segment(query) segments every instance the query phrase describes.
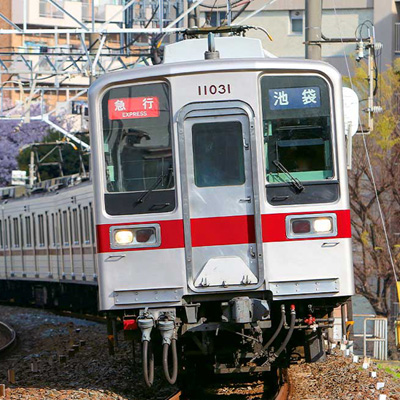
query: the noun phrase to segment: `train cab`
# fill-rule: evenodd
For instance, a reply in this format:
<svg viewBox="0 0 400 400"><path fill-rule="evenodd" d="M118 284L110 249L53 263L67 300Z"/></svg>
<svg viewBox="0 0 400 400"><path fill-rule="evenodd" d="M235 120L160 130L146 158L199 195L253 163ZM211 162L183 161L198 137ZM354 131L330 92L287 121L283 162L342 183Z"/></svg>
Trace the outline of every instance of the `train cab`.
<svg viewBox="0 0 400 400"><path fill-rule="evenodd" d="M248 337L271 337L279 328L282 311L295 315L292 331L308 324L299 322L313 314L309 328L321 329L317 322L354 292L341 75L331 66L322 62L275 58L261 48L260 41L239 36L186 40L165 47L163 64L104 75L94 83L89 92L92 155L97 233L100 300L101 309L126 315L137 315L143 342L150 341L152 328L166 327L162 322L171 321L171 334L163 342L204 331L216 338L217 331L239 331ZM240 362L222 359L213 365L216 372L232 371L231 365L247 367L242 353ZM265 348L248 343L251 362L261 356L272 362L280 353L269 359ZM283 336L285 347L286 332L279 330L275 338Z"/></svg>

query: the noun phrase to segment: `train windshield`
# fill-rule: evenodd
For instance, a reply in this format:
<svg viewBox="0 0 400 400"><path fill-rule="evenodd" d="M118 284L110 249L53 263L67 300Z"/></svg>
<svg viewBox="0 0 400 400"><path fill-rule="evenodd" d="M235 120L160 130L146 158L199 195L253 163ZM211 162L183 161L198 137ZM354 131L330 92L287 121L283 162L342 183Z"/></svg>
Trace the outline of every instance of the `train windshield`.
<svg viewBox="0 0 400 400"><path fill-rule="evenodd" d="M106 209L109 214L158 212L167 211L174 207L174 195L161 192L173 191L174 185L174 177L172 153L169 93L168 85L164 83L145 84L115 87L106 92L102 100L104 153L106 169ZM130 199L112 195L117 193L125 193ZM125 204L130 203L130 209L125 209Z"/></svg>
<svg viewBox="0 0 400 400"><path fill-rule="evenodd" d="M302 182L325 180L333 177L334 173L332 154L330 103L329 89L326 81L319 77L313 76L264 76L261 80L264 133L264 148L266 164L266 179L268 183L290 182L294 178Z"/></svg>

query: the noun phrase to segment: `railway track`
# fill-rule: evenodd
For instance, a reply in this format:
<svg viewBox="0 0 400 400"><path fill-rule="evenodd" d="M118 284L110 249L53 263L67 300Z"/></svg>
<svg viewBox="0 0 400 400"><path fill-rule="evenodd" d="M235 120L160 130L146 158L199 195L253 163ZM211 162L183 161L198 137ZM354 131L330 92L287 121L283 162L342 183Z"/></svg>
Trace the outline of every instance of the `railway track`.
<svg viewBox="0 0 400 400"><path fill-rule="evenodd" d="M0 354L4 353L5 352L13 346L16 340L16 333L13 328L12 328L6 324L0 321Z"/></svg>
<svg viewBox="0 0 400 400"><path fill-rule="evenodd" d="M276 393L269 395L265 393L258 393L256 394L252 393L244 394L246 393L237 394L233 393L229 394L224 391L222 386L220 389L221 394L214 394L210 396L210 397L206 395L206 397L202 396L201 399L215 399L219 398L228 397L231 399L241 398L242 399L246 398L251 399L257 399L280 400L288 400L290 392L290 384L288 376L287 369L284 369L282 374L283 382L278 388ZM192 400L194 397L186 396L180 389L174 393L166 398L165 400Z"/></svg>

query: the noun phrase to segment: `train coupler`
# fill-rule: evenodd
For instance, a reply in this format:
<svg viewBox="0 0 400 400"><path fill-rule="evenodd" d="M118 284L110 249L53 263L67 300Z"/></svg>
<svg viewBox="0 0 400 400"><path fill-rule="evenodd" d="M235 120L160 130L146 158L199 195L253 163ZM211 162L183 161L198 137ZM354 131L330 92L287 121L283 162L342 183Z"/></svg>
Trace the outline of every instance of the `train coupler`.
<svg viewBox="0 0 400 400"><path fill-rule="evenodd" d="M254 322L266 320L270 318L270 310L269 305L267 301L256 298L242 297L236 297L227 302L221 303L222 311L222 322L228 322L244 324Z"/></svg>

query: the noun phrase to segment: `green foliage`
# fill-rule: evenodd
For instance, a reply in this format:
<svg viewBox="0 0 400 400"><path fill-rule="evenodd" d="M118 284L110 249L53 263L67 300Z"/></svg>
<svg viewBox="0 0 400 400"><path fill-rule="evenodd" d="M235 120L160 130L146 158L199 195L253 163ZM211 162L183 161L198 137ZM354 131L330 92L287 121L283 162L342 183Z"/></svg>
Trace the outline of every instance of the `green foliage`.
<svg viewBox="0 0 400 400"><path fill-rule="evenodd" d="M353 138L353 166L349 174L349 185L352 214L353 238L355 253L354 261L355 279L357 292L365 296L371 303L378 314L389 315L391 308L390 290L394 283L394 276L392 266L392 257L388 252L388 243L391 249L394 260L394 267L398 270L399 259L397 256L398 250L396 246L398 243L396 223L400 210L400 195L398 178L400 171L400 143L399 116L398 112L400 96L399 66L390 67L375 76L378 86L375 91L374 104L382 107L382 112L373 114L373 131L365 136L357 135ZM352 84L360 99L360 111L363 127L368 123L365 111L368 106L369 83L366 62L354 65L354 73L351 79ZM381 218L382 213L386 223L388 241L387 245L386 237ZM344 84L350 86L350 78L344 78ZM379 197L380 205L378 205L377 196ZM371 163L373 174L370 169Z"/></svg>
<svg viewBox="0 0 400 400"><path fill-rule="evenodd" d="M68 145L62 145L62 166L64 175L69 175L80 172L79 148L72 142ZM58 165L53 165L49 166L45 166L38 168L42 182L44 180L55 178L60 176L60 171ZM29 174L30 152L30 148L27 148L19 154L17 158L19 169L27 171L28 176ZM49 135L45 137L41 143L56 142L65 142L65 138L58 132L52 130ZM49 157L44 160L44 162L60 162L59 151L55 150ZM48 153L54 146L41 146L38 150L38 154L40 159ZM84 154L83 158L86 171L89 171L89 163L88 156ZM80 139L87 143L89 139L84 137Z"/></svg>
<svg viewBox="0 0 400 400"><path fill-rule="evenodd" d="M400 370L399 365L394 363L386 364L387 365L379 363L377 366L378 368L379 369L383 370L387 373L393 376L394 378L399 379L400 379Z"/></svg>

